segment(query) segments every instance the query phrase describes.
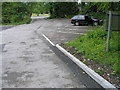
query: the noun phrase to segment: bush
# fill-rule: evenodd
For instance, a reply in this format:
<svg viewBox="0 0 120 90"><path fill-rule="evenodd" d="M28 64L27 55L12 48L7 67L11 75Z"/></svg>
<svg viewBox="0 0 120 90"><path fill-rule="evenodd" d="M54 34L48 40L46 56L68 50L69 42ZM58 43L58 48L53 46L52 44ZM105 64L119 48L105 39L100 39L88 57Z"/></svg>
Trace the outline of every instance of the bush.
<svg viewBox="0 0 120 90"><path fill-rule="evenodd" d="M106 13L100 12L88 12L90 13L83 12L79 12L79 14L83 14L92 16L99 19L105 19L106 17Z"/></svg>
<svg viewBox="0 0 120 90"><path fill-rule="evenodd" d="M2 23L4 24L8 24L12 23L10 24L17 23L30 23L31 19L30 20L31 15L31 11L30 8L29 3L15 2L3 2L2 7Z"/></svg>
<svg viewBox="0 0 120 90"><path fill-rule="evenodd" d="M27 24L28 24L33 20L29 17L25 17L27 18L24 18L24 22Z"/></svg>

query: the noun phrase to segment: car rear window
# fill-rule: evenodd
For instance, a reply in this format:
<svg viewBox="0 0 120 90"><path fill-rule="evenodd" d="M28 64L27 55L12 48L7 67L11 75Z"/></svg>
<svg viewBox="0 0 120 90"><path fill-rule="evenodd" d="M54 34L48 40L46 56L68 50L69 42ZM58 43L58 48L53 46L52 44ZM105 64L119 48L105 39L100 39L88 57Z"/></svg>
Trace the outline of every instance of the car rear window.
<svg viewBox="0 0 120 90"><path fill-rule="evenodd" d="M83 15L79 16L78 15L78 19L80 19L84 20L85 18L85 16L81 16Z"/></svg>

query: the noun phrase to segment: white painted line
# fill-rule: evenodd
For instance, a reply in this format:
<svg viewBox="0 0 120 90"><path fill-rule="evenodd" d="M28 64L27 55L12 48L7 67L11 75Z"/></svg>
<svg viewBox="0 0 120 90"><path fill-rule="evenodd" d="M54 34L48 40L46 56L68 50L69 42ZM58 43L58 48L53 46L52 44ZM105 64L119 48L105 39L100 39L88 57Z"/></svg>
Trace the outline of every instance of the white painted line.
<svg viewBox="0 0 120 90"><path fill-rule="evenodd" d="M74 34L85 35L87 34L82 33L78 33L70 32L66 32L58 31L58 33L63 33Z"/></svg>
<svg viewBox="0 0 120 90"><path fill-rule="evenodd" d="M77 31L77 29L68 29L71 31Z"/></svg>
<svg viewBox="0 0 120 90"><path fill-rule="evenodd" d="M91 69L86 65L83 63L78 59L72 55L63 48L58 44L57 43L56 47L67 56L81 68L92 78L100 85L104 88L110 90L108 89L112 88L112 90L118 90L118 89L106 80L98 74Z"/></svg>
<svg viewBox="0 0 120 90"><path fill-rule="evenodd" d="M55 46L55 43L54 45L52 41L50 41L50 39L46 37L48 36L46 36L43 34L42 34L45 39L53 46Z"/></svg>
<svg viewBox="0 0 120 90"><path fill-rule="evenodd" d="M73 29L61 28L56 28L59 29L68 31L72 30L70 31L77 31L77 29Z"/></svg>

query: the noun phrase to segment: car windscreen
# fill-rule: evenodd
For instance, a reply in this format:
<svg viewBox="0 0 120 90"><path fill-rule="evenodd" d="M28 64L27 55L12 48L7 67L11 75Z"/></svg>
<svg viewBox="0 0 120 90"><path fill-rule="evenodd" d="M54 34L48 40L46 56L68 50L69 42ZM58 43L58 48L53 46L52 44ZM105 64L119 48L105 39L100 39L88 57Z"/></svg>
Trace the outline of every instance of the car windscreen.
<svg viewBox="0 0 120 90"><path fill-rule="evenodd" d="M78 16L75 16L71 19L78 19Z"/></svg>

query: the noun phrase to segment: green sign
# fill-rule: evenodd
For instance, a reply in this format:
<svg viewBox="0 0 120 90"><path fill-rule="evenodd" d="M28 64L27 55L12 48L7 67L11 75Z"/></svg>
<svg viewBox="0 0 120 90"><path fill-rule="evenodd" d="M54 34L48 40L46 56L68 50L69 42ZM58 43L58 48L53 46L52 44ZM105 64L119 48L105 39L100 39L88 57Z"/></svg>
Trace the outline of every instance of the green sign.
<svg viewBox="0 0 120 90"><path fill-rule="evenodd" d="M120 31L120 11L112 11L111 14L111 20L110 29L113 31ZM107 29L108 31L108 27L109 17L110 13L107 13Z"/></svg>

